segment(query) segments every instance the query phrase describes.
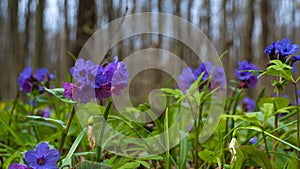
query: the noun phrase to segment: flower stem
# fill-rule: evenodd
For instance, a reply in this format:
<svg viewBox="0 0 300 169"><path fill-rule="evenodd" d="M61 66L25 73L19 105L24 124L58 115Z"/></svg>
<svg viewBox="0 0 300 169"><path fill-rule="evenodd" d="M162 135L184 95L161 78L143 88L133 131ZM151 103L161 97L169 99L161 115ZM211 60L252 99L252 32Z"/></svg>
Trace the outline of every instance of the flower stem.
<svg viewBox="0 0 300 169"><path fill-rule="evenodd" d="M66 128L63 134L61 142L59 147L59 151L62 155L63 152L63 149L64 145L69 129L71 125L71 123L73 119L75 114L75 110L74 106L73 106L70 116L69 116Z"/></svg>
<svg viewBox="0 0 300 169"><path fill-rule="evenodd" d="M18 98L19 98L20 93L19 89L13 103L13 106L10 112L10 118L9 116L8 126L11 126L11 124L13 120L13 116L14 110L16 106ZM8 138L7 145L11 144L10 143L10 138L9 140L10 136L10 133L8 133L8 137L6 138ZM17 120L17 117L16 118Z"/></svg>
<svg viewBox="0 0 300 169"><path fill-rule="evenodd" d="M266 149L266 153L269 158L270 156L268 148L267 143L267 142L264 130L264 126L261 126L262 132L264 143L266 148L264 149Z"/></svg>
<svg viewBox="0 0 300 169"><path fill-rule="evenodd" d="M201 151L201 147L199 145L198 141L200 132L200 128L202 128L202 115L204 102L203 101L200 105L199 109L199 113L198 118L195 129L196 129L195 141L194 145L195 143L195 151L196 153L194 157L194 162L195 166L193 167L196 169L197 167L198 169L201 164L201 162L199 158L198 157L198 152Z"/></svg>
<svg viewBox="0 0 300 169"><path fill-rule="evenodd" d="M273 136L274 135L276 138L278 134L276 133L278 133L276 129L278 128L278 123L279 115L277 114L275 114L274 127L275 132L274 132ZM276 154L277 153L272 153L271 158L272 168L275 168ZM274 138L272 141L272 152L276 152L277 142ZM277 86L277 97L280 97L281 94L280 89L281 91L280 87ZM282 79L281 77L278 77L278 82L281 83ZM275 104L276 103L272 103L274 104L275 111L274 112L278 111L276 110L277 108Z"/></svg>
<svg viewBox="0 0 300 169"><path fill-rule="evenodd" d="M109 113L112 103L112 101L109 101L107 106L106 108L103 116L104 120L102 124L101 131L99 137L96 141L96 143L99 139L98 145L96 147L96 161L98 161L98 163L101 159L101 155L102 147L101 147L103 139L103 135L105 131L107 121Z"/></svg>
<svg viewBox="0 0 300 169"><path fill-rule="evenodd" d="M223 151L221 157L222 155L221 160L221 168L224 168L225 158L226 157L225 152L227 145L228 137L227 137L222 141L224 142L223 147ZM234 92L233 90L232 96L230 100L229 104L226 110L225 109L226 113L227 116L230 112L232 104L234 100L234 97L238 90L238 86L239 86L238 84L235 88ZM226 136L229 130L229 126L228 122L229 124L228 118L226 118L225 127L225 134Z"/></svg>
<svg viewBox="0 0 300 169"><path fill-rule="evenodd" d="M297 147L300 147L300 113L298 108L299 104L297 88L297 84L296 83L292 83L294 84L294 89L296 101L297 109ZM298 150L297 152L297 156L298 160L300 157L300 153ZM299 159L298 161L298 168L300 168L300 161Z"/></svg>

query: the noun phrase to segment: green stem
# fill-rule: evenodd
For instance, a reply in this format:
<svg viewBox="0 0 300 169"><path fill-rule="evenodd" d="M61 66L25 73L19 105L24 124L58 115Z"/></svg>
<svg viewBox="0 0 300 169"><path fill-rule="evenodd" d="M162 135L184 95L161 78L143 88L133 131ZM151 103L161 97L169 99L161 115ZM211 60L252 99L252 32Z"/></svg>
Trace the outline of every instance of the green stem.
<svg viewBox="0 0 300 169"><path fill-rule="evenodd" d="M297 109L296 108L297 112L297 147L300 147L300 113L298 108L299 104L297 88L297 84L296 83L292 83L294 84L294 89L296 101ZM297 158L300 159L300 153L298 150L297 154ZM300 160L298 160L297 165L298 163L298 168L300 168Z"/></svg>
<svg viewBox="0 0 300 169"><path fill-rule="evenodd" d="M270 156L267 144L266 136L264 131L264 127L262 125L261 130L262 128L262 133L265 146L267 156L270 157Z"/></svg>
<svg viewBox="0 0 300 169"><path fill-rule="evenodd" d="M225 160L225 152L227 145L228 137L225 137L224 140L223 149L221 157L221 168L224 168ZM234 91L233 91L231 99L228 106L226 110L226 115L229 115L233 101L234 101L234 97L237 91L239 85L237 83L237 86L236 86ZM226 136L229 130L228 118L226 118L225 125L226 125L225 128L225 134Z"/></svg>
<svg viewBox="0 0 300 169"><path fill-rule="evenodd" d="M198 143L199 136L200 132L200 128L202 128L202 115L204 102L203 101L200 105L199 110L198 119L196 123L195 130L196 128L195 139L195 153L196 151L194 158L195 165L194 167L195 169L199 168L200 164L201 166L200 159L198 157L198 152L199 152L201 148Z"/></svg>
<svg viewBox="0 0 300 169"><path fill-rule="evenodd" d="M96 161L100 162L101 161L102 143L103 139L103 135L105 131L106 126L109 113L112 103L112 101L109 101L107 106L106 108L103 116L104 120L102 124L101 131L99 137L96 141L100 140L99 141L99 142L96 148Z"/></svg>
<svg viewBox="0 0 300 169"><path fill-rule="evenodd" d="M13 116L14 110L16 106L18 98L19 98L20 93L19 89L13 103L13 106L10 112L10 118L9 116L8 126L11 126L11 124L13 120ZM11 144L10 143L10 138L9 140L10 136L10 133L8 133L8 137L6 138L8 138L7 145ZM16 118L17 120L17 117Z"/></svg>
<svg viewBox="0 0 300 169"><path fill-rule="evenodd" d="M274 127L275 133L274 131L274 136L277 137L278 133L276 129L278 128L279 114L275 114ZM271 156L272 169L273 168L275 168L276 155L274 152ZM276 152L277 142L274 138L272 141L272 151L275 152ZM277 97L280 97L281 92L279 91L281 90L280 87L277 87ZM282 79L281 77L278 77L278 82L281 83ZM276 104L274 103L275 112L277 111Z"/></svg>
<svg viewBox="0 0 300 169"><path fill-rule="evenodd" d="M166 169L170 169L170 151L169 138L169 134L168 127L169 129L168 120L168 107L166 110L165 118L165 122L164 129L166 132L166 139L165 137L166 141L166 154L165 167Z"/></svg>
<svg viewBox="0 0 300 169"><path fill-rule="evenodd" d="M69 116L65 131L64 131L61 142L59 147L59 151L62 155L63 152L63 149L66 138L71 125L71 123L73 119L75 114L75 110L74 106L73 106L70 116Z"/></svg>

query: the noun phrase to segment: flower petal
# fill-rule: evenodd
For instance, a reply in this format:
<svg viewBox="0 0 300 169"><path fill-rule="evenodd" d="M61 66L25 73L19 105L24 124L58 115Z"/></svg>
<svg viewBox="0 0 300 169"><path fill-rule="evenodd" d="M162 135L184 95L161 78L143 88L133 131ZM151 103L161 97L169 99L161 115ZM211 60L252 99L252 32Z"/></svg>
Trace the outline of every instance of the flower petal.
<svg viewBox="0 0 300 169"><path fill-rule="evenodd" d="M49 150L49 147L47 143L43 142L39 144L36 148L36 152L38 156L38 157L45 156Z"/></svg>
<svg viewBox="0 0 300 169"><path fill-rule="evenodd" d="M26 152L25 155L25 161L30 164L31 167L32 165L32 164L36 163L37 159L37 155L36 151L32 150L30 150Z"/></svg>
<svg viewBox="0 0 300 169"><path fill-rule="evenodd" d="M48 164L55 165L56 167L56 164L60 157L60 155L59 151L55 149L51 149L50 151L49 149L47 156L45 157L47 165Z"/></svg>

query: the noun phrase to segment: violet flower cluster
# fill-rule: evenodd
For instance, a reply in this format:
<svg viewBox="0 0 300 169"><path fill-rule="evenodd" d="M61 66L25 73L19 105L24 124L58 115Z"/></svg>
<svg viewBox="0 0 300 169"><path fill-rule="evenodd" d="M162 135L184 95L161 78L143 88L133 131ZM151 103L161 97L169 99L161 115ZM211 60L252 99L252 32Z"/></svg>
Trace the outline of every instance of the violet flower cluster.
<svg viewBox="0 0 300 169"><path fill-rule="evenodd" d="M37 69L36 73L34 73L32 67L28 66L29 67L26 67L20 75L18 79L18 83L20 87L19 89L20 91L24 91L27 93L29 93L36 89L40 92L43 92L44 89L43 86L49 87L49 82L55 78L55 75L50 73L46 68Z"/></svg>
<svg viewBox="0 0 300 169"><path fill-rule="evenodd" d="M240 87L243 88L254 88L256 85L258 81L258 74L254 75L251 71L250 73L249 70L260 70L253 64L248 62L248 61L245 60L241 62L238 62L239 67L236 69L235 70L235 74L240 81Z"/></svg>
<svg viewBox="0 0 300 169"><path fill-rule="evenodd" d="M254 111L255 105L255 104L254 100L249 97L245 97L243 100L243 104L247 113L248 112Z"/></svg>
<svg viewBox="0 0 300 169"><path fill-rule="evenodd" d="M298 53L299 48L297 44L291 44L291 41L287 38L285 38L281 41L277 40L276 42L272 42L272 44L266 47L264 51L264 53L268 55L271 61L272 60L277 59L282 61L282 62L290 65L293 69L292 68L293 73L296 72L296 64L300 59L300 55L296 55L297 51Z"/></svg>
<svg viewBox="0 0 300 169"><path fill-rule="evenodd" d="M213 89L220 87L223 90L226 84L226 79L224 71L224 69L219 66L216 66L214 69L214 65L210 62L202 62L193 72L193 70L191 67L183 69L181 74L179 76L179 86L181 90L185 93L192 84L193 83L194 83L196 79L198 79L201 74L203 73L203 75L201 79L201 81L205 81L208 80L210 75L212 74L212 76L210 80L208 85L210 90ZM203 85L199 87L201 88L204 86Z"/></svg>
<svg viewBox="0 0 300 169"><path fill-rule="evenodd" d="M28 166L24 164L18 164L14 163L10 165L8 169L58 169L57 164L58 161L60 157L59 151L56 149L50 149L49 145L47 143L43 142L38 145L37 144L36 150L30 150L25 153L25 160L28 164L30 166Z"/></svg>
<svg viewBox="0 0 300 169"><path fill-rule="evenodd" d="M118 61L118 57L114 57L114 62L109 63L107 66L103 67L99 65L95 65L92 61L89 60L85 61L84 59L80 58L75 62L75 66L70 69L71 75L77 81L74 83L69 83L65 82L63 85L64 91L64 97L69 98L75 101L79 99L81 103L85 103L89 102L92 98L96 98L101 101L105 98L109 98L112 94L117 95L121 95L123 89L127 87L128 83L129 73L126 64Z"/></svg>
<svg viewBox="0 0 300 169"><path fill-rule="evenodd" d="M266 47L264 51L270 58L271 60L276 59L278 59L284 62L288 58L286 57L294 55L294 58L297 60L300 60L300 55L295 55L298 51L298 47L299 48L297 44L291 44L290 40L287 38L285 38L280 41L272 42L272 44Z"/></svg>

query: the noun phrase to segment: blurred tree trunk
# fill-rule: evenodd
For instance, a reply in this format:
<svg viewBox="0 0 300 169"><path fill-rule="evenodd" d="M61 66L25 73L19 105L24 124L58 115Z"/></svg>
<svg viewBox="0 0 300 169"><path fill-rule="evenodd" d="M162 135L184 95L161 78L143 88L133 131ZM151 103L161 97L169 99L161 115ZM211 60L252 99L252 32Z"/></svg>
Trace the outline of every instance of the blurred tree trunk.
<svg viewBox="0 0 300 169"><path fill-rule="evenodd" d="M30 22L31 24L30 20L31 16L30 6L32 2L32 0L29 0L27 3L25 18L25 32L24 47L24 56L22 57L26 57L24 58L29 59L29 52L30 36Z"/></svg>
<svg viewBox="0 0 300 169"><path fill-rule="evenodd" d="M79 4L77 18L77 30L75 46L74 50L74 54L77 58L84 44L88 39L94 32L96 27L97 20L96 9L96 5L94 1L95 0L79 0Z"/></svg>
<svg viewBox="0 0 300 169"><path fill-rule="evenodd" d="M226 50L227 50L226 42L227 40L227 13L226 6L227 0L222 0L222 17L220 27L220 36L221 34L219 41L218 41L220 44L219 52L222 53ZM224 59L225 63L226 66L228 62L226 62L228 59ZM227 56L226 56L226 57L230 58Z"/></svg>
<svg viewBox="0 0 300 169"><path fill-rule="evenodd" d="M71 57L69 57L67 53L70 49L70 32L68 14L68 0L64 0L63 8L64 22L64 31L62 34L62 38L63 40L61 52L60 55L63 57L60 57L60 74L59 76L61 80L62 81L66 80L66 74L69 70L67 69L72 66L72 62Z"/></svg>
<svg viewBox="0 0 300 169"><path fill-rule="evenodd" d="M252 62L253 55L252 50L252 40L254 16L253 5L253 0L247 0L247 4L245 8L246 9L245 12L246 16L245 25L244 31L245 29L244 35L243 42L244 40L243 47L243 55L244 59L248 60L248 61Z"/></svg>
<svg viewBox="0 0 300 169"><path fill-rule="evenodd" d="M44 27L44 16L45 0L39 0L38 3L36 11L36 27L35 32L36 30L35 39L35 46L34 63L34 67L42 67L44 66L43 62L44 54L44 34L45 34Z"/></svg>
<svg viewBox="0 0 300 169"><path fill-rule="evenodd" d="M17 75L21 68L20 67L20 62L22 62L23 58L20 58L19 53L20 53L18 49L20 45L19 45L18 18L18 0L9 0L8 3L8 17L9 15L8 29L6 49L7 50L5 53L6 57L5 58L7 62L1 67L4 72L3 75L4 76L1 80L5 85L4 84L5 88L6 89L1 91L4 92L7 97L14 97L15 94L17 90L16 79L17 79ZM10 67L14 67L13 69ZM15 59L18 58L17 60Z"/></svg>

